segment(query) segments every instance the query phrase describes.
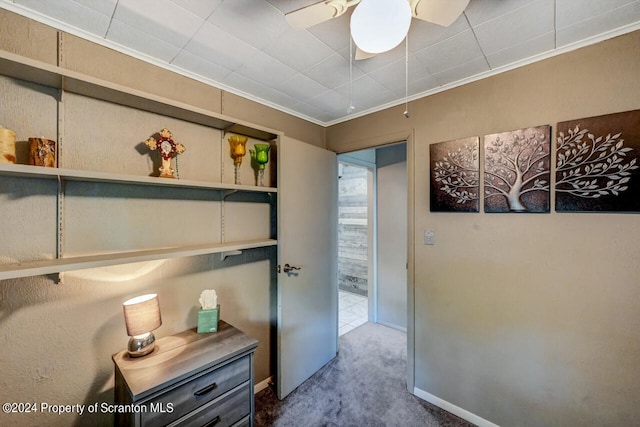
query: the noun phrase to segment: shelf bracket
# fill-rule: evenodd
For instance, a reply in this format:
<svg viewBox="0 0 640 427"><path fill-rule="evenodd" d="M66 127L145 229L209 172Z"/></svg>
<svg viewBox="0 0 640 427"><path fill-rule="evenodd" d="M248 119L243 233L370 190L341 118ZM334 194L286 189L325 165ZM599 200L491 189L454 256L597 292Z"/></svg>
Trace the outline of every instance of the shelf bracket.
<svg viewBox="0 0 640 427"><path fill-rule="evenodd" d="M225 261L226 259L227 258L231 256L237 256L242 254L244 252L241 250L232 250L234 251L229 251L221 252L221 261Z"/></svg>
<svg viewBox="0 0 640 427"><path fill-rule="evenodd" d="M238 190L225 190L223 196L223 200L225 200L230 196L236 193L238 193Z"/></svg>
<svg viewBox="0 0 640 427"><path fill-rule="evenodd" d="M53 279L55 284L58 285L64 285L64 281L65 273L63 272L58 272L53 274Z"/></svg>
<svg viewBox="0 0 640 427"><path fill-rule="evenodd" d="M225 217L226 213L225 206L226 199L230 196L238 192L238 190L225 190L227 191L223 191L223 195L221 205L221 242L225 243ZM223 259L224 261L224 256Z"/></svg>

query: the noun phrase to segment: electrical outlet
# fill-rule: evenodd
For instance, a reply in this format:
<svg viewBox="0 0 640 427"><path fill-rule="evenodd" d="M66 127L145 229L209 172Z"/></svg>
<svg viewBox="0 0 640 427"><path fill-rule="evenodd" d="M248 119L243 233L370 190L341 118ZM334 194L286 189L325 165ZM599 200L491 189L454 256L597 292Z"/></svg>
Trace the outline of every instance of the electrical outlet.
<svg viewBox="0 0 640 427"><path fill-rule="evenodd" d="M434 230L430 230L430 229L424 231L424 244L427 245L435 245L435 234Z"/></svg>

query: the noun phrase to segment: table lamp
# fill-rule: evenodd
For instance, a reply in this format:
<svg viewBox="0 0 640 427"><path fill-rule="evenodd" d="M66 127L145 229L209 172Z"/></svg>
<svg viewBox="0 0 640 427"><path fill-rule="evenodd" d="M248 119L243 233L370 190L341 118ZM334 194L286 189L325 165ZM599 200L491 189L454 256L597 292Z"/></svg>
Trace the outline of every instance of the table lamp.
<svg viewBox="0 0 640 427"><path fill-rule="evenodd" d="M123 307L127 334L131 337L128 343L128 352L131 357L141 357L153 351L155 344L155 337L152 331L160 327L162 323L158 298L156 294L147 294L129 299L123 303Z"/></svg>

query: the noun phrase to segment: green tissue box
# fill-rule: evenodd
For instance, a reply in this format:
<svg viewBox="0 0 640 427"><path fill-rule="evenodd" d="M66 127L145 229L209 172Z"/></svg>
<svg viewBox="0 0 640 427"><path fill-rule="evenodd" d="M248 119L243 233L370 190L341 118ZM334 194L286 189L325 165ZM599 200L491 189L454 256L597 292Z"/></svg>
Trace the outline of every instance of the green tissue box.
<svg viewBox="0 0 640 427"><path fill-rule="evenodd" d="M197 333L206 333L217 332L218 328L219 315L220 311L220 307L219 303L215 309L203 309L198 312L198 320Z"/></svg>

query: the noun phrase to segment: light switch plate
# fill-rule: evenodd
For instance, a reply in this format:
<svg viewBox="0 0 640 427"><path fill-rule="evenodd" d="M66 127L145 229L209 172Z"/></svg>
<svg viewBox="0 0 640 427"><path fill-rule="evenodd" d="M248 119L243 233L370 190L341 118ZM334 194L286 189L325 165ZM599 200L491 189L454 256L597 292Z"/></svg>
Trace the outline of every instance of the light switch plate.
<svg viewBox="0 0 640 427"><path fill-rule="evenodd" d="M429 229L424 231L424 244L427 245L435 245L435 234L434 230Z"/></svg>

